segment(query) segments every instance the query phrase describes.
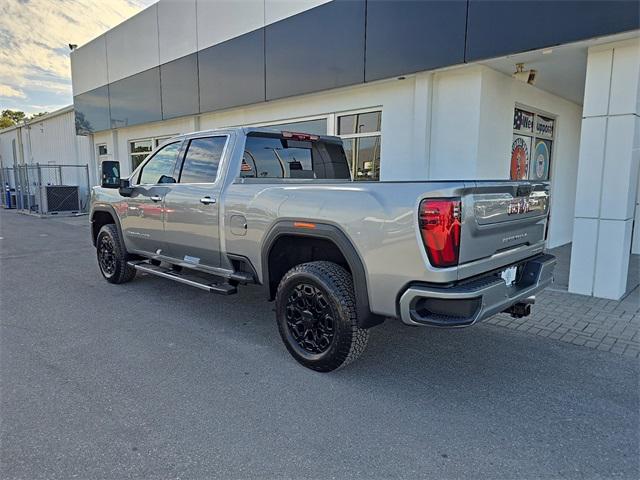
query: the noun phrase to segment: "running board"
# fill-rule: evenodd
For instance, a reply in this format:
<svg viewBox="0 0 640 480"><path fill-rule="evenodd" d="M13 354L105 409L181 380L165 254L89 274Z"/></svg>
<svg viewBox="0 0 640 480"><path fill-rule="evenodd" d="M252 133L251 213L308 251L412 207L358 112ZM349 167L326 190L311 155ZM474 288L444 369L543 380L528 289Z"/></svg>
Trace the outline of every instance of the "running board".
<svg viewBox="0 0 640 480"><path fill-rule="evenodd" d="M237 288L229 283L206 283L202 278L182 272L178 272L172 269L153 265L147 261L129 261L128 264L138 270L153 275L168 279L191 286L213 293L225 295L229 295L237 293Z"/></svg>

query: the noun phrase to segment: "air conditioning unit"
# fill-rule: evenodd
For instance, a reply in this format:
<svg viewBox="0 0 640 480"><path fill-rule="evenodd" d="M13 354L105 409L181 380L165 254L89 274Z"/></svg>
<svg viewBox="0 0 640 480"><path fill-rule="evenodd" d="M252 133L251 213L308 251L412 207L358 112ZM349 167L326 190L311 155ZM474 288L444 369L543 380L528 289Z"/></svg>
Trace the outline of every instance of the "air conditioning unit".
<svg viewBox="0 0 640 480"><path fill-rule="evenodd" d="M80 205L79 190L78 186L58 185L48 185L42 187L42 209L41 213L52 214L56 214L60 212L73 213L78 213L80 210Z"/></svg>

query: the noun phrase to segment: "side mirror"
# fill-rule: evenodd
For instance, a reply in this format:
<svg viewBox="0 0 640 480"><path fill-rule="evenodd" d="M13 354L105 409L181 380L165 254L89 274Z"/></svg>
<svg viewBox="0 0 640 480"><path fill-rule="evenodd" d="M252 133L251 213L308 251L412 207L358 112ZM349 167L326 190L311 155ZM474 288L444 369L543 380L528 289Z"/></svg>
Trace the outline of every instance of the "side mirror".
<svg viewBox="0 0 640 480"><path fill-rule="evenodd" d="M128 179L121 179L119 185L119 194L124 197L129 197L132 195L133 191L133 187L131 187L130 182Z"/></svg>
<svg viewBox="0 0 640 480"><path fill-rule="evenodd" d="M120 188L120 165L118 161L103 161L101 165L101 170L102 174L101 181L101 186L104 188Z"/></svg>

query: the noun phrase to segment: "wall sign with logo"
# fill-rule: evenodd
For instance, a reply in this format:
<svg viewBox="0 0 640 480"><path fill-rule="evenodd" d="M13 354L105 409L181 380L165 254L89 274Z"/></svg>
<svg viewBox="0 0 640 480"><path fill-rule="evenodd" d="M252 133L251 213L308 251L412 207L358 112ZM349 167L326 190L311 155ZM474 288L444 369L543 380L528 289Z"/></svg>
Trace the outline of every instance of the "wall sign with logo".
<svg viewBox="0 0 640 480"><path fill-rule="evenodd" d="M511 180L520 180L528 178L528 171L530 159L531 143L531 137L519 135L514 135L511 152Z"/></svg>
<svg viewBox="0 0 640 480"><path fill-rule="evenodd" d="M530 112L525 111L521 109L516 108L514 115L514 122L513 129L522 132L533 132L534 118L534 114Z"/></svg>
<svg viewBox="0 0 640 480"><path fill-rule="evenodd" d="M542 136L546 137L551 138L553 137L554 129L554 120L550 118L545 117L541 115L536 115L535 126L535 134L538 136Z"/></svg>
<svg viewBox="0 0 640 480"><path fill-rule="evenodd" d="M549 171L551 147L551 141L548 140L538 139L536 143L531 170L529 174L529 179L538 180L547 180L549 177Z"/></svg>
<svg viewBox="0 0 640 480"><path fill-rule="evenodd" d="M515 108L513 122L513 138L511 152L510 177L513 181L527 179L543 181L549 180L550 166L555 128L555 119L548 116L542 115L520 108Z"/></svg>

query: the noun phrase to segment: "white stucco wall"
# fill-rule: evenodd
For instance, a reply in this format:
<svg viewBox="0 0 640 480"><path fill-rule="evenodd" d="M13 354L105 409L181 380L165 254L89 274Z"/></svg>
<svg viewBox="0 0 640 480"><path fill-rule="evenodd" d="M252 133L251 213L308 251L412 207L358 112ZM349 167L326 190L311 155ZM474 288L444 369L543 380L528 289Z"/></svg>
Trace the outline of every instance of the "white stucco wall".
<svg viewBox="0 0 640 480"><path fill-rule="evenodd" d="M431 179L449 180L454 179L474 179L478 177L478 168L477 163L480 140L480 115L482 83L482 67L475 66L434 73L431 118L430 153L429 173Z"/></svg>
<svg viewBox="0 0 640 480"><path fill-rule="evenodd" d="M551 212L549 232L549 247L556 247L571 242L573 231L573 217L574 213L582 107L574 103L512 78L485 66L482 71L482 85L478 155L476 165L477 178L509 178L511 149L513 132L512 124L514 107L519 104L556 116L556 130L551 162Z"/></svg>
<svg viewBox="0 0 640 480"><path fill-rule="evenodd" d="M571 242L572 237L581 118L582 110L581 106L484 66L469 66L436 73L434 78L430 159L430 177L436 179L508 179L510 175L510 161L513 130L513 112L517 104L556 116L556 135L552 154L551 177L552 204L548 246L554 247Z"/></svg>
<svg viewBox="0 0 640 480"><path fill-rule="evenodd" d="M405 180L413 178L427 179L426 160L422 155L419 162L414 161L414 136L424 136L427 132L414 132L412 126L416 77L411 77L404 80L392 80L361 86L340 89L270 102L250 107L203 115L201 121L201 129L240 125L247 125L312 116L318 116L355 110L378 107L382 109L382 125L381 158L385 159L381 164L381 180ZM329 118L329 133L333 134L333 120Z"/></svg>

